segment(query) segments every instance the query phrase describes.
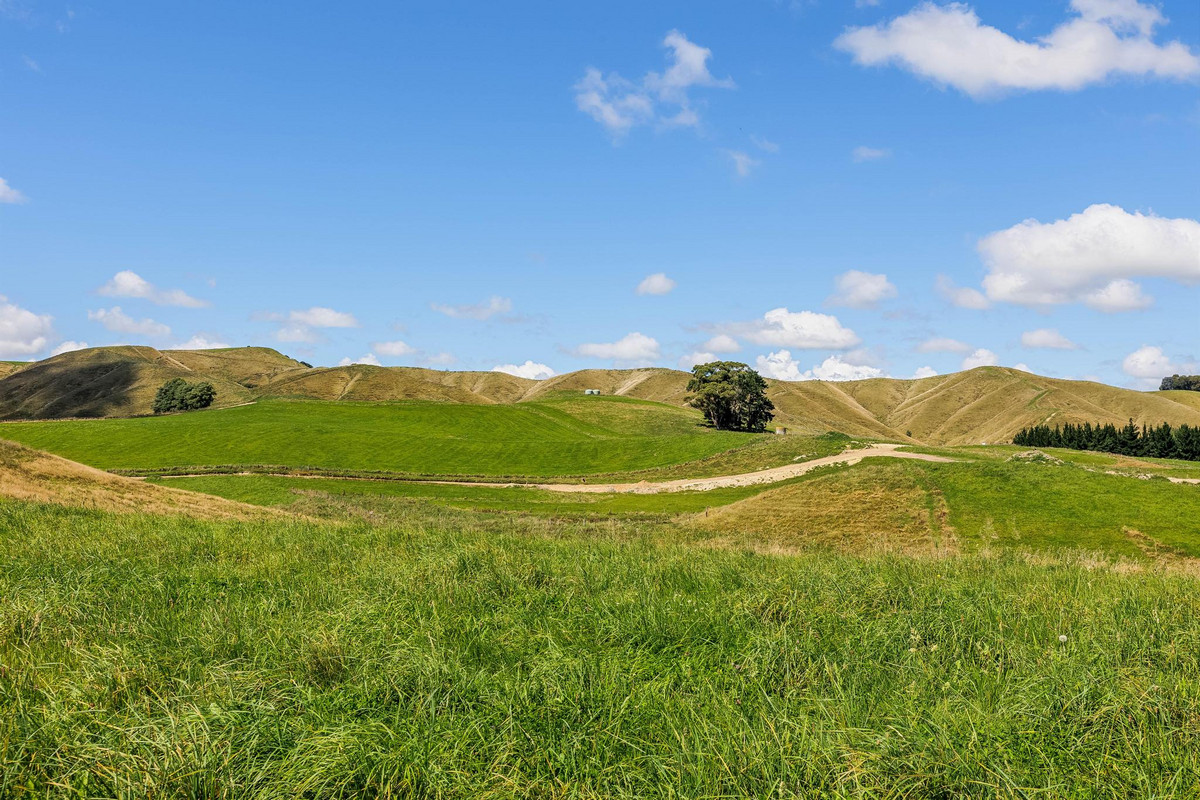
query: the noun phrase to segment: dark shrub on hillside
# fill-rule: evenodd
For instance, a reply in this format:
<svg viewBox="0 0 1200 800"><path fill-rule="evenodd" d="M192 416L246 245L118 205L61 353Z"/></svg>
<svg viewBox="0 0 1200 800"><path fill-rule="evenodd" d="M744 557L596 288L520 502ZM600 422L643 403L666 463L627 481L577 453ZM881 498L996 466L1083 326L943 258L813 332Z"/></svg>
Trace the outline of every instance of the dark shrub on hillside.
<svg viewBox="0 0 1200 800"><path fill-rule="evenodd" d="M207 382L190 383L181 378L174 378L163 384L157 392L152 406L154 413L163 413L201 409L210 406L215 400L215 390L212 384Z"/></svg>

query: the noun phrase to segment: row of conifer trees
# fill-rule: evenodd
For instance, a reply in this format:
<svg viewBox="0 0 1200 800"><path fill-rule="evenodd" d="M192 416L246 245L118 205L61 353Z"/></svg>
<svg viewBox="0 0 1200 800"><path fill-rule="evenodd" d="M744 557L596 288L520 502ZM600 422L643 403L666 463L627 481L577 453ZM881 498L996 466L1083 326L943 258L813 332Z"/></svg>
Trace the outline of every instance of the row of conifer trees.
<svg viewBox="0 0 1200 800"><path fill-rule="evenodd" d="M1057 447L1081 450L1091 450L1133 456L1171 458L1200 461L1200 427L1185 425L1174 428L1167 423L1157 426L1136 426L1131 418L1126 426L1119 428L1112 424L1056 425L1053 429L1046 425L1023 428L1013 439L1013 444L1036 447Z"/></svg>

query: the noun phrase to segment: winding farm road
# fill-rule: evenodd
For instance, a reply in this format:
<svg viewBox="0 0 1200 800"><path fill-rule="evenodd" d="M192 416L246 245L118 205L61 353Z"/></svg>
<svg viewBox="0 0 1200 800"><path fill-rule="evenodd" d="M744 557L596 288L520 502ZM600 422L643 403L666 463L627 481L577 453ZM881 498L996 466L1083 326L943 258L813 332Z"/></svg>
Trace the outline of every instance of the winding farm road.
<svg viewBox="0 0 1200 800"><path fill-rule="evenodd" d="M869 457L887 457L936 462L951 462L955 459L925 454L899 451L897 444L878 444L865 448L846 451L840 454L754 472L705 478L680 479L662 482L587 484L515 484L511 483L471 484L496 487L519 486L566 493L625 493L646 494L666 492L699 491L721 488L738 487L778 482L802 475L818 467L836 464L855 464ZM438 483L458 483L448 481Z"/></svg>

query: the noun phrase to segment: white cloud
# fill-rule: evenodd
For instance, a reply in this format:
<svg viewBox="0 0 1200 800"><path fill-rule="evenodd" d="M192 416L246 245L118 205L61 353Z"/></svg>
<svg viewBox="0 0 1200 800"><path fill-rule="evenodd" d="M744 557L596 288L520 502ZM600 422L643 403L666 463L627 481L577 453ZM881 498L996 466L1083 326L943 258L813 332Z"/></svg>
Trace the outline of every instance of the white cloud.
<svg viewBox="0 0 1200 800"><path fill-rule="evenodd" d="M342 367L354 365L359 365L382 366L378 358L372 353L367 353L357 359L352 359L348 357L342 359L338 362L338 366Z"/></svg>
<svg viewBox="0 0 1200 800"><path fill-rule="evenodd" d="M1130 213L1117 206L1099 203L1065 219L1045 224L1032 219L982 238L977 246L988 270L982 284L992 300L1039 306L1081 302L1104 312L1145 308L1151 301L1130 278L1153 277L1175 280L1186 285L1200 284L1200 221L1184 218L1169 219L1150 214Z"/></svg>
<svg viewBox="0 0 1200 800"><path fill-rule="evenodd" d="M504 373L522 378L536 380L543 380L553 377L557 374L555 370L545 364L528 360L522 364L504 364L493 367L492 371Z"/></svg>
<svg viewBox="0 0 1200 800"><path fill-rule="evenodd" d="M936 288L939 295L956 307L977 310L984 310L990 308L990 302L982 293L975 289L956 286L951 279L944 275L938 275L936 282Z"/></svg>
<svg viewBox="0 0 1200 800"><path fill-rule="evenodd" d="M740 337L759 345L808 349L847 349L858 345L861 341L855 333L841 324L837 317L808 311L791 312L784 306L765 313L762 319L748 322L732 323L720 326L726 335Z"/></svg>
<svg viewBox="0 0 1200 800"><path fill-rule="evenodd" d="M180 289L163 290L156 287L131 270L125 270L118 273L104 285L97 290L98 294L105 296L145 299L159 305L177 306L195 308L209 306L207 302L190 296Z"/></svg>
<svg viewBox="0 0 1200 800"><path fill-rule="evenodd" d="M930 366L921 366L914 372L913 379L922 379L937 376L939 373Z"/></svg>
<svg viewBox="0 0 1200 800"><path fill-rule="evenodd" d="M699 124L699 117L691 105L689 90L695 87L720 88L735 88L731 79L716 79L706 66L712 51L692 42L681 32L672 30L661 43L669 50L669 65L664 73L649 72L638 82L630 81L615 73L605 74L594 68L588 68L584 76L574 87L577 108L592 117L618 139L638 125L656 124L664 126L693 126Z"/></svg>
<svg viewBox="0 0 1200 800"><path fill-rule="evenodd" d="M724 334L719 334L707 340L702 347L703 350L713 353L732 353L737 352L741 349L741 345L731 336Z"/></svg>
<svg viewBox="0 0 1200 800"><path fill-rule="evenodd" d="M85 349L89 347L88 343L70 340L59 343L50 353L50 356L54 356L69 352Z"/></svg>
<svg viewBox="0 0 1200 800"><path fill-rule="evenodd" d="M636 289L637 295L664 295L672 291L677 285L676 281L668 277L663 273L656 273L648 276L639 283Z"/></svg>
<svg viewBox="0 0 1200 800"><path fill-rule="evenodd" d="M656 340L637 332L633 332L612 343L593 343L581 344L574 351L577 356L612 360L618 362L639 363L648 363L660 360L660 346Z"/></svg>
<svg viewBox="0 0 1200 800"><path fill-rule="evenodd" d="M422 358L423 363L430 366L446 366L454 364L457 360L455 356L448 352L441 352L429 355Z"/></svg>
<svg viewBox="0 0 1200 800"><path fill-rule="evenodd" d="M1023 362L1019 362L1011 367L1016 370L1028 373L1032 373L1032 370Z"/></svg>
<svg viewBox="0 0 1200 800"><path fill-rule="evenodd" d="M11 359L37 354L44 349L53 333L53 318L49 315L36 314L9 302L6 297L0 294L0 358Z"/></svg>
<svg viewBox="0 0 1200 800"><path fill-rule="evenodd" d="M755 135L751 135L750 140L754 145L765 152L773 154L778 153L781 149L778 144L765 138Z"/></svg>
<svg viewBox="0 0 1200 800"><path fill-rule="evenodd" d="M148 318L136 320L124 313L119 306L109 309L102 309L86 312L89 320L98 322L109 330L115 332L152 338L162 338L170 335L171 331L170 327L164 324Z"/></svg>
<svg viewBox="0 0 1200 800"><path fill-rule="evenodd" d="M917 346L916 351L923 353L943 352L954 353L967 353L972 349L969 344L949 338L940 337L936 337L925 340Z"/></svg>
<svg viewBox="0 0 1200 800"><path fill-rule="evenodd" d="M1085 293L1082 297L1082 303L1094 309L1108 313L1126 311L1141 310L1150 307L1153 303L1153 298L1144 293L1140 285L1127 279L1119 279L1110 282L1098 289Z"/></svg>
<svg viewBox="0 0 1200 800"><path fill-rule="evenodd" d="M691 371L697 364L704 364L719 360L719 356L716 353L703 351L692 351L681 356L677 362L677 366L680 370Z"/></svg>
<svg viewBox="0 0 1200 800"><path fill-rule="evenodd" d="M981 348L975 350L963 359L961 367L963 370L967 370L983 366L993 366L997 365L998 361L996 354L988 349Z"/></svg>
<svg viewBox="0 0 1200 800"><path fill-rule="evenodd" d="M263 319L284 322L275 334L276 339L283 342L294 342L315 343L322 339L315 329L340 328L352 328L360 326L353 314L338 311L325 307L312 307L305 310L293 310L284 315L271 313L256 315L256 319Z"/></svg>
<svg viewBox="0 0 1200 800"><path fill-rule="evenodd" d="M850 363L838 355L831 355L822 362L808 370L801 370L799 362L794 359L789 350L784 349L756 358L756 369L765 376L780 380L795 381L811 380L836 381L860 380L885 376L883 371L875 367Z"/></svg>
<svg viewBox="0 0 1200 800"><path fill-rule="evenodd" d="M340 312L324 307L312 307L306 310L292 310L287 317L288 321L295 324L316 328L351 328L358 327L359 323L353 315L345 312Z"/></svg>
<svg viewBox="0 0 1200 800"><path fill-rule="evenodd" d="M854 148L851 154L853 161L857 163L882 159L890 156L890 150L884 149L873 148L866 146L859 146Z"/></svg>
<svg viewBox="0 0 1200 800"><path fill-rule="evenodd" d="M1136 379L1137 386L1146 389L1156 389L1160 384L1162 378L1177 374L1185 374L1195 372L1200 366L1193 361L1185 359L1175 360L1168 357L1160 347L1145 345L1126 356L1122 363L1123 372Z"/></svg>
<svg viewBox="0 0 1200 800"><path fill-rule="evenodd" d="M1021 343L1024 347L1068 350L1079 349L1076 344L1055 329L1044 328L1024 332L1021 336Z"/></svg>
<svg viewBox="0 0 1200 800"><path fill-rule="evenodd" d="M747 177L753 169L761 165L761 161L750 156L743 151L725 150L725 154L730 158L733 163L735 171L739 177Z"/></svg>
<svg viewBox="0 0 1200 800"><path fill-rule="evenodd" d="M486 320L498 314L505 314L512 310L512 302L509 298L493 296L483 303L454 306L434 303L430 305L432 309L449 317L459 319Z"/></svg>
<svg viewBox="0 0 1200 800"><path fill-rule="evenodd" d="M1022 41L981 22L972 8L959 2L942 6L925 1L908 13L876 26L851 28L836 39L833 46L851 54L857 64L868 66L894 65L977 98L992 96L1008 90L1074 90L1123 75L1183 80L1200 74L1200 58L1177 40L1160 46L1152 40L1154 26L1166 22L1157 8L1129 0L1072 0L1070 5L1075 15L1036 41Z"/></svg>
<svg viewBox="0 0 1200 800"><path fill-rule="evenodd" d="M0 177L0 204L21 204L26 202L27 198L19 191L14 188L10 187L4 179Z"/></svg>
<svg viewBox="0 0 1200 800"><path fill-rule="evenodd" d="M835 278L836 293L828 299L829 304L857 308L871 308L882 300L897 296L897 288L888 281L886 274L874 274L851 269Z"/></svg>
<svg viewBox="0 0 1200 800"><path fill-rule="evenodd" d="M396 357L401 357L414 354L418 351L403 341L397 340L392 341L376 342L372 344L373 351L383 356Z"/></svg>
<svg viewBox="0 0 1200 800"><path fill-rule="evenodd" d="M215 338L210 338L202 334L197 334L182 344L176 345L170 349L183 350L197 350L220 349L226 349L232 346Z"/></svg>

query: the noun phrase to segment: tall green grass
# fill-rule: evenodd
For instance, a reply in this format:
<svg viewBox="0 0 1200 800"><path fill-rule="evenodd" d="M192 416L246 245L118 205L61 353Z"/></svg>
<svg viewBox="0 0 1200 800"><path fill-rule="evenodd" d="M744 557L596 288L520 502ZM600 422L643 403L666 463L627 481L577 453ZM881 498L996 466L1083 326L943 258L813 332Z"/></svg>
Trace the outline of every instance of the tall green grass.
<svg viewBox="0 0 1200 800"><path fill-rule="evenodd" d="M1067 560L1040 565L1009 556L929 561L831 556L777 557L694 549L670 526L622 522L562 522L415 505L380 524L214 523L0 502L0 795L7 798L646 797L1188 797L1200 784L1200 602L1191 578L1085 569Z"/></svg>

